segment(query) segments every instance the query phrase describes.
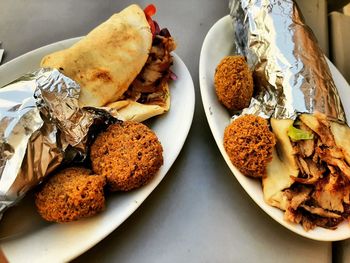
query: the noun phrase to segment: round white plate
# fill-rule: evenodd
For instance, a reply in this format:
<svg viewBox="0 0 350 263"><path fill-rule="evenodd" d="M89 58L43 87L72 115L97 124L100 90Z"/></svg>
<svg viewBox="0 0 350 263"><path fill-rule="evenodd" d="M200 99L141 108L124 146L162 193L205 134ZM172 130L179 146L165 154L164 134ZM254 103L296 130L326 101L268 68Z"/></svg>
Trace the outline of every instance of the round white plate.
<svg viewBox="0 0 350 263"><path fill-rule="evenodd" d="M350 225L344 222L335 230L330 230L319 227L313 230L306 232L301 226L287 222L283 218L283 212L265 203L263 198L262 187L260 181L249 178L240 173L237 168L233 166L223 147L223 136L225 127L230 123L231 117L228 112L218 101L214 87L214 76L215 68L223 57L233 54L233 26L229 16L225 16L214 24L207 34L203 43L200 56L199 69L200 88L202 100L208 122L219 149L231 171L245 190L258 205L269 215L279 223L289 229L298 234L308 238L323 241L335 241L350 238ZM350 120L350 97L349 95L350 89L349 85L332 63L328 59L328 62L345 109L347 119Z"/></svg>
<svg viewBox="0 0 350 263"><path fill-rule="evenodd" d="M131 192L113 194L107 198L107 205L105 211L96 216L70 223L62 224L43 224L31 218L27 218L24 212L18 220L34 221L33 231L20 234L2 242L1 247L10 262L66 262L74 258L90 248L109 234L133 213L162 180L179 154L187 136L193 119L195 100L193 81L187 68L178 55L174 54L174 64L172 69L179 78L175 81L170 82L171 100L171 108L169 112L153 119L149 122L162 144L164 152L164 164L155 177L149 184ZM80 38L74 38L55 43L30 52L5 64L0 67L0 87L22 75L38 68L41 58L46 54L69 47Z"/></svg>

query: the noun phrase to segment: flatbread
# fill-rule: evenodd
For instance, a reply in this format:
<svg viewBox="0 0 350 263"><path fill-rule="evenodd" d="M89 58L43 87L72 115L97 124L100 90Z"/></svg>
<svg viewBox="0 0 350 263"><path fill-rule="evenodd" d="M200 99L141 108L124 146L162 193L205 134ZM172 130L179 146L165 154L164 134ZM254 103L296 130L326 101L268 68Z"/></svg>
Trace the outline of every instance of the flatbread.
<svg viewBox="0 0 350 263"><path fill-rule="evenodd" d="M284 210L286 209L287 200L282 191L292 186L293 181L292 177L298 177L299 170L295 160L293 148L287 133L288 129L293 123L294 121L290 119L277 119L271 118L270 122L277 141L276 146L273 151L273 156L272 160L267 167L267 175L262 180L264 200L269 204Z"/></svg>
<svg viewBox="0 0 350 263"><path fill-rule="evenodd" d="M287 206L287 201L286 196L284 196L283 190L289 188L293 182L289 176L290 172L289 167L282 162L279 157L277 153L276 148L274 148L273 153L273 157L272 161L268 164L267 169L267 176L262 178L263 193L264 199L267 204L277 207L285 211Z"/></svg>
<svg viewBox="0 0 350 263"><path fill-rule="evenodd" d="M117 111L116 117L123 119L125 121L131 121L142 122L145 120L155 116L160 115L168 111L170 107L170 101L169 88L167 83L165 82L164 91L167 95L164 102L157 104L158 103L143 104L129 99L125 100L122 100L107 104L107 107Z"/></svg>
<svg viewBox="0 0 350 263"><path fill-rule="evenodd" d="M330 127L336 144L342 151L344 155L346 161L350 166L350 142L349 137L350 139L350 129L346 124L342 124L335 122L331 121L330 123Z"/></svg>
<svg viewBox="0 0 350 263"><path fill-rule="evenodd" d="M41 62L41 67L58 69L64 74L79 83L81 87L79 102L79 107L88 106L99 107L119 99L139 73L146 62L152 45L152 34L144 13L142 9L136 5L131 5L118 13L113 15L106 21L94 29L81 40L69 48L64 50L53 53L44 57Z"/></svg>

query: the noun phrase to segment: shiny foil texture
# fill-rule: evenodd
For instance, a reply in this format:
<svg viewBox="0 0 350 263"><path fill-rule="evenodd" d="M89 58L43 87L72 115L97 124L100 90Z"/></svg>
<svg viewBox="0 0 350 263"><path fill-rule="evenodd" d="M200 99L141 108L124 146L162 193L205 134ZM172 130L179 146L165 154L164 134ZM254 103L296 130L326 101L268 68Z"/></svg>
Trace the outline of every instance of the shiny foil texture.
<svg viewBox="0 0 350 263"><path fill-rule="evenodd" d="M267 118L271 117L283 119L287 118L295 119L299 113L309 113L320 112L326 114L328 118L342 123L346 121L345 115L338 92L333 80L324 54L318 45L315 37L311 30L304 22L302 15L295 2L290 0L230 0L229 5L234 31L233 38L237 54L245 55L249 66L253 72L255 81L259 90L248 108L243 110L243 114L254 114Z"/></svg>
<svg viewBox="0 0 350 263"><path fill-rule="evenodd" d="M0 216L4 210L18 201L32 188L40 183L44 177L64 162L69 162L73 160L83 161L87 154L89 145L98 129L95 127L103 128L116 121L108 112L102 109L89 108L79 109L78 102L80 88L78 84L54 69L41 69L25 75L0 89L0 212Z"/></svg>

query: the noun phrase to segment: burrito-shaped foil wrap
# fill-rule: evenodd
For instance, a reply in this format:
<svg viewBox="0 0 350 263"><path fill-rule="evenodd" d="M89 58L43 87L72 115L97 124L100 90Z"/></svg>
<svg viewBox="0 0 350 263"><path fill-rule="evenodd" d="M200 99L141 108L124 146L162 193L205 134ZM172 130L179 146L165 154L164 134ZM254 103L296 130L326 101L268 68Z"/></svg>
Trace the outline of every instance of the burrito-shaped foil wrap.
<svg viewBox="0 0 350 263"><path fill-rule="evenodd" d="M116 121L106 110L94 108L79 108L78 103L80 88L78 84L55 69L40 69L21 77L0 89L0 214L17 202L31 189L38 184L51 172L65 161L69 162L73 160L83 161L87 154L88 146L92 139L97 126L104 127Z"/></svg>
<svg viewBox="0 0 350 263"><path fill-rule="evenodd" d="M236 54L245 56L254 76L255 94L248 108L244 109L241 114L255 114L270 120L271 128L276 138L276 146L273 150L272 161L267 165L266 176L262 178L262 186L265 201L269 204L284 210L284 218L288 221L301 224L307 230L319 226L333 229L341 222L349 219L350 195L350 131L337 89L334 83L324 54L320 48L311 30L304 22L296 3L291 0L231 0L229 5L234 31L233 40Z"/></svg>
<svg viewBox="0 0 350 263"><path fill-rule="evenodd" d="M302 15L294 1L290 0L231 0L229 6L235 32L233 39L237 53L245 56L250 67L253 71L255 78L259 83L260 93L253 99L249 108L244 110L244 113L256 114L267 118L271 116L278 119L295 119L298 113L309 113L320 112L325 114L329 119L345 122L345 114L328 66L324 54L320 48L312 31L304 22Z"/></svg>

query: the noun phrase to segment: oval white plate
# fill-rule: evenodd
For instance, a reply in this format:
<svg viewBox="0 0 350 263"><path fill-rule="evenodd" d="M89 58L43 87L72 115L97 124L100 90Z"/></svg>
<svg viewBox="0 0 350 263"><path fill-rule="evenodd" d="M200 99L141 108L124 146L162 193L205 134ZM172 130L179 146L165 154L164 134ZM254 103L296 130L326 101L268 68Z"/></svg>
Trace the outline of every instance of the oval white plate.
<svg viewBox="0 0 350 263"><path fill-rule="evenodd" d="M151 182L137 190L125 193L118 193L108 197L106 210L97 216L65 224L45 224L33 225L33 231L12 238L1 243L1 247L10 262L66 262L76 257L100 241L115 229L133 213L162 180L179 154L187 136L193 119L195 100L193 81L187 68L178 55L174 54L174 65L172 69L179 78L175 81L170 82L171 98L171 108L169 112L150 121L151 127L155 132L162 144L164 152L164 164ZM47 54L70 46L80 38L74 38L55 43L30 52L5 64L0 67L0 87L22 75L37 68L42 57ZM32 220L26 218L24 213L18 220Z"/></svg>
<svg viewBox="0 0 350 263"><path fill-rule="evenodd" d="M347 222L342 224L335 230L329 230L319 227L314 230L306 232L301 226L286 222L283 218L283 211L268 205L264 202L261 185L260 181L246 177L233 166L223 147L223 136L225 127L229 124L231 117L226 109L219 103L215 92L213 79L216 66L224 56L233 55L233 26L229 16L225 16L214 24L207 34L203 43L200 56L199 67L200 90L203 104L208 122L219 149L229 167L234 175L242 186L251 197L265 212L282 225L298 234L308 238L323 241L331 241L342 240L350 237L350 226ZM349 85L336 68L328 61L332 73L346 112L347 119L350 120L350 106Z"/></svg>

